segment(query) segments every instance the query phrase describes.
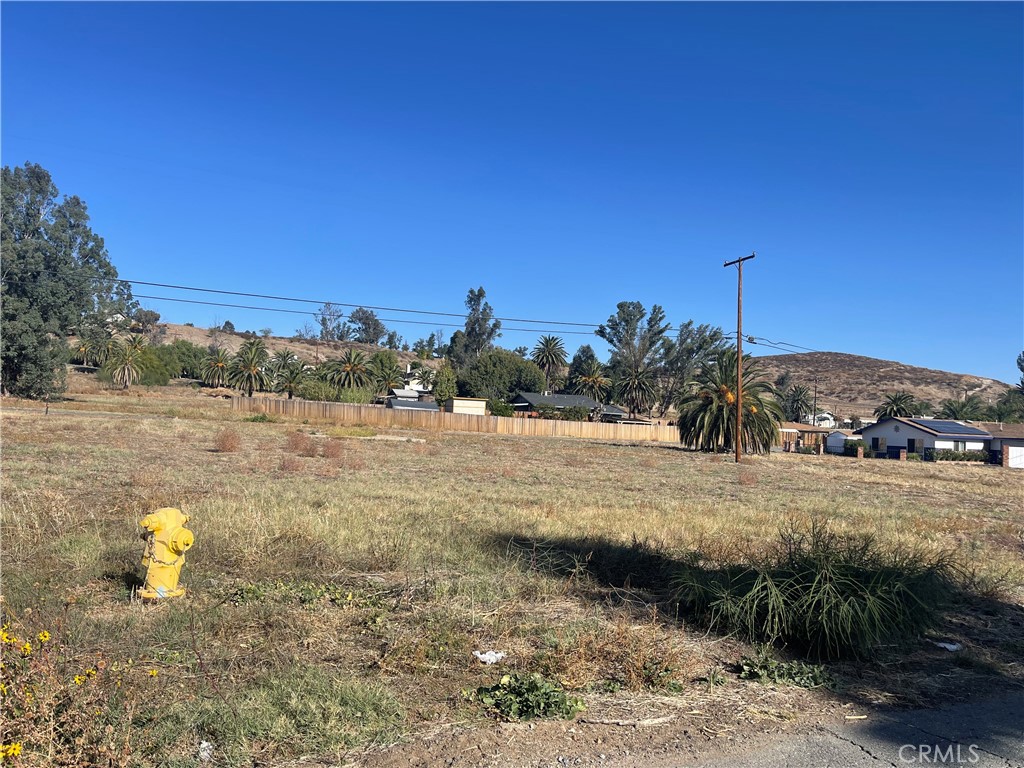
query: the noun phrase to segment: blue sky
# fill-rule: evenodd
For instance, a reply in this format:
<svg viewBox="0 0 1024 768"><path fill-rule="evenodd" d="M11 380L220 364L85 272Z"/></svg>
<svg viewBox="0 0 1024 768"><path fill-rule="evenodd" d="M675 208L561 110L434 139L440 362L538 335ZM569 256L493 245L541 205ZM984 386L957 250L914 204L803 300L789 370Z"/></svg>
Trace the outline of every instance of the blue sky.
<svg viewBox="0 0 1024 768"><path fill-rule="evenodd" d="M735 273L721 263L757 251L744 273L744 332L815 349L852 353L1015 381L1015 357L1024 345L1024 5L1007 3L295 4L5 4L2 8L2 160L5 165L36 161L51 171L61 192L82 196L123 278L392 307L460 312L469 287L483 286L498 316L600 323L624 300L662 304L673 323L692 319L735 329ZM146 300L168 320L206 325L229 318L238 327L292 333L303 317ZM538 332L506 332L502 346L534 345ZM388 323L409 340L428 334L431 326ZM595 337L565 334L569 351L586 342L605 350ZM136 289L137 293L219 300L165 289Z"/></svg>

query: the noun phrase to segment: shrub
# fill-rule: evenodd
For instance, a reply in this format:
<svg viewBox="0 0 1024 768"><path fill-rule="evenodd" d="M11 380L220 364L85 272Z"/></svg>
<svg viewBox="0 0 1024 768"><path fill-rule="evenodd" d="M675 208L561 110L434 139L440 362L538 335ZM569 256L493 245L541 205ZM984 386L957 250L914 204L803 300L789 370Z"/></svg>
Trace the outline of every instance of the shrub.
<svg viewBox="0 0 1024 768"><path fill-rule="evenodd" d="M221 431L216 437L214 443L215 450L223 453L232 452L236 452L240 449L241 443L241 439L237 431L230 428Z"/></svg>
<svg viewBox="0 0 1024 768"><path fill-rule="evenodd" d="M846 441L844 446L843 455L851 457L856 457L857 453L857 448L863 449L864 456L869 456L869 452L867 444L862 440L857 440L853 441Z"/></svg>
<svg viewBox="0 0 1024 768"><path fill-rule="evenodd" d="M836 535L824 526L813 525L809 532L781 531L776 547L761 559L725 564L713 570L698 564L703 563L700 553L676 577L677 595L682 606L714 629L738 633L752 640L774 643L780 641L817 659L866 658L877 646L895 644L917 636L933 624L941 607L953 596L955 588L954 572L948 556L884 548L873 536Z"/></svg>
<svg viewBox="0 0 1024 768"><path fill-rule="evenodd" d="M589 419L590 412L587 408L580 406L573 406L562 409L562 419L569 421L585 421Z"/></svg>
<svg viewBox="0 0 1024 768"><path fill-rule="evenodd" d="M315 441L310 436L300 432L293 432L288 434L286 442L286 450L307 457L315 457L317 454Z"/></svg>
<svg viewBox="0 0 1024 768"><path fill-rule="evenodd" d="M338 393L336 398L338 402L353 404L368 404L373 402L375 395L371 388L341 388Z"/></svg>
<svg viewBox="0 0 1024 768"><path fill-rule="evenodd" d="M571 719L586 708L580 698L567 696L562 687L537 673L528 675L506 674L495 685L488 687L479 687L475 692L466 694L468 699L478 701L485 706L493 709L505 719L513 721L549 717Z"/></svg>
<svg viewBox="0 0 1024 768"><path fill-rule="evenodd" d="M313 378L309 378L298 387L296 394L299 397L306 400L333 402L338 400L338 391L336 387L320 379Z"/></svg>
<svg viewBox="0 0 1024 768"><path fill-rule="evenodd" d="M965 450L961 451L949 449L935 449L933 461L959 461L982 462L987 462L989 458L987 451L977 451Z"/></svg>
<svg viewBox="0 0 1024 768"><path fill-rule="evenodd" d="M337 440L329 439L324 442L322 449L322 454L324 458L335 459L340 458L344 453L344 448L341 442Z"/></svg>
<svg viewBox="0 0 1024 768"><path fill-rule="evenodd" d="M789 684L804 688L834 687L834 680L822 666L801 661L782 662L775 659L767 646L760 646L754 657L744 656L739 664L741 669L740 678L763 682Z"/></svg>
<svg viewBox="0 0 1024 768"><path fill-rule="evenodd" d="M512 405L501 400L495 399L489 400L487 405L488 409L492 415L497 416L510 417L514 416L515 411Z"/></svg>
<svg viewBox="0 0 1024 768"><path fill-rule="evenodd" d="M259 413L249 417L243 418L243 421L255 423L276 423L277 419L265 413Z"/></svg>
<svg viewBox="0 0 1024 768"><path fill-rule="evenodd" d="M562 420L563 416L561 411L553 405L543 404L537 406L536 410L540 418L550 420Z"/></svg>
<svg viewBox="0 0 1024 768"><path fill-rule="evenodd" d="M920 453L912 452L907 454L906 459L909 461L921 461L922 457Z"/></svg>

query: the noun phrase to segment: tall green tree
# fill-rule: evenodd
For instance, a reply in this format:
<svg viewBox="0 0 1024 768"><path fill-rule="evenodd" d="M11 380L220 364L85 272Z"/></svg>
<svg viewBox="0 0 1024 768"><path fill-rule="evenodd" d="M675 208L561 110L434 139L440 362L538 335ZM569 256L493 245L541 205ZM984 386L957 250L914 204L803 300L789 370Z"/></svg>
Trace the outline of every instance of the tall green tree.
<svg viewBox="0 0 1024 768"><path fill-rule="evenodd" d="M227 385L231 363L231 357L225 348L213 348L202 363L200 374L203 382L212 387L219 388Z"/></svg>
<svg viewBox="0 0 1024 768"><path fill-rule="evenodd" d="M781 403L785 419L791 422L801 422L805 416L813 409L813 399L810 389L804 385L793 385L783 393Z"/></svg>
<svg viewBox="0 0 1024 768"><path fill-rule="evenodd" d="M941 402L938 414L938 418L957 420L983 420L986 415L986 405L980 396L976 394L971 394L962 400L950 399Z"/></svg>
<svg viewBox="0 0 1024 768"><path fill-rule="evenodd" d="M544 374L534 362L522 358L514 353L498 347L483 354L469 366L458 374L458 389L461 396L502 400L508 400L514 397L520 392L539 392L545 385Z"/></svg>
<svg viewBox="0 0 1024 768"><path fill-rule="evenodd" d="M306 382L307 378L307 373L304 364L296 360L287 363L277 368L274 375L274 382L276 391L287 393L289 401L301 389Z"/></svg>
<svg viewBox="0 0 1024 768"><path fill-rule="evenodd" d="M600 403L604 403L611 387L611 379L607 376L605 367L595 358L587 362L585 366L579 370L570 382L571 393L588 397Z"/></svg>
<svg viewBox="0 0 1024 768"><path fill-rule="evenodd" d="M591 369L593 362L598 362L598 359L592 347L588 344L584 344L579 347L573 356L569 364L569 368L567 378L570 389L582 371Z"/></svg>
<svg viewBox="0 0 1024 768"><path fill-rule="evenodd" d="M370 379L365 355L360 351L347 348L340 359L331 361L325 365L325 377L328 382L341 389L357 389L365 387L370 383Z"/></svg>
<svg viewBox="0 0 1024 768"><path fill-rule="evenodd" d="M441 406L446 402L458 395L457 378L454 369L446 359L436 370L436 375L433 387L433 393L435 401Z"/></svg>
<svg viewBox="0 0 1024 768"><path fill-rule="evenodd" d="M466 319L464 332L465 342L465 358L464 363L470 363L474 361L484 352L491 349L496 338L500 337L501 322L493 319L494 315L491 305L485 301L486 294L484 288L480 287L476 290L470 289L467 294L465 304L468 311Z"/></svg>
<svg viewBox="0 0 1024 768"><path fill-rule="evenodd" d="M714 358L716 354L727 346L722 329L705 324L695 325L692 319L680 325L675 339L666 338L664 344L664 363L657 375L658 404L661 415L665 415L674 402L678 400L686 383L691 381L704 363Z"/></svg>
<svg viewBox="0 0 1024 768"><path fill-rule="evenodd" d="M544 372L546 389L551 389L552 374L556 373L566 365L567 357L562 339L552 335L544 335L539 338L537 345L533 349L531 359Z"/></svg>
<svg viewBox="0 0 1024 768"><path fill-rule="evenodd" d="M884 397L883 401L874 411L874 415L880 419L896 417L906 418L914 415L915 399L911 393L904 391L896 391L898 392L888 394Z"/></svg>
<svg viewBox="0 0 1024 768"><path fill-rule="evenodd" d="M388 329L379 319L375 312L366 308L360 307L353 310L349 315L349 321L353 330L353 340L358 343L368 344L378 346L388 334Z"/></svg>
<svg viewBox="0 0 1024 768"><path fill-rule="evenodd" d="M265 343L261 338L246 340L232 360L228 374L228 384L244 392L248 397L252 397L254 391L268 389L270 385L270 377L267 370L268 366L269 356Z"/></svg>
<svg viewBox="0 0 1024 768"><path fill-rule="evenodd" d="M0 227L0 261L3 265L0 280L0 388L3 392L30 398L49 397L66 389L64 366L68 358L67 337L90 322L103 324L130 317L135 307L128 284L119 282L102 239L91 230L86 205L78 196L60 197L49 173L39 165L27 163L22 167L2 168L2 213Z"/></svg>
<svg viewBox="0 0 1024 768"><path fill-rule="evenodd" d="M661 371L667 349L667 332L669 327L663 309L658 305L653 305L650 313L638 302L620 302L614 315L610 316L607 322L599 326L595 334L606 341L612 350L609 366L615 395L617 400L628 407L631 413L649 410L654 403L656 380Z"/></svg>
<svg viewBox="0 0 1024 768"><path fill-rule="evenodd" d="M376 395L386 394L391 388L401 388L404 384L404 373L400 365L396 353L391 350L382 350L371 357L367 365L367 371Z"/></svg>
<svg viewBox="0 0 1024 768"><path fill-rule="evenodd" d="M713 361L706 362L694 380L694 384L678 403L680 440L684 445L708 452L726 451L735 448L737 398L735 391L737 376L737 350L731 347L718 353ZM746 453L767 453L778 439L782 410L773 396L774 386L761 375L758 363L748 355L744 355L743 370L743 392L742 447Z"/></svg>
<svg viewBox="0 0 1024 768"><path fill-rule="evenodd" d="M126 390L133 384L138 383L141 373L140 359L144 349L121 342L117 342L114 346L105 363L105 368L110 375L113 382L117 385Z"/></svg>

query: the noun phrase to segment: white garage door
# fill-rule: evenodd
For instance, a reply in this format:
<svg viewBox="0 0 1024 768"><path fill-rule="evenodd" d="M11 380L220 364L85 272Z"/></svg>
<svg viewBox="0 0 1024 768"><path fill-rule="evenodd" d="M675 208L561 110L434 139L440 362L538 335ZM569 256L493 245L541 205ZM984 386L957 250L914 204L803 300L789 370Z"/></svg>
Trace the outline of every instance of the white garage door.
<svg viewBox="0 0 1024 768"><path fill-rule="evenodd" d="M1009 465L1011 468L1024 469L1024 446L1009 446Z"/></svg>

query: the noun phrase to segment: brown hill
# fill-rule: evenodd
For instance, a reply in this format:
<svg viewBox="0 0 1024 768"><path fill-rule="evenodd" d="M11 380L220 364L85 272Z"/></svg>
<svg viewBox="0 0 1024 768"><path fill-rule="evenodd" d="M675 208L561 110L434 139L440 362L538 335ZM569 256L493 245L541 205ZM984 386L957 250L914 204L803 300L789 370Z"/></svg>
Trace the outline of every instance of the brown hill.
<svg viewBox="0 0 1024 768"><path fill-rule="evenodd" d="M324 342L316 340L303 340L270 336L264 340L271 355L280 350L285 349L291 352L304 362L311 363L340 358L345 349L352 348L365 352L368 357L381 348L375 346L356 343ZM214 344L232 353L236 352L246 338L240 334L176 324L159 324L152 337L154 342L165 344L182 339L205 348ZM404 365L418 358L412 352L396 351L400 363Z"/></svg>
<svg viewBox="0 0 1024 768"><path fill-rule="evenodd" d="M793 384L803 384L813 389L817 377L818 407L845 416L869 416L886 394L900 390L910 392L916 399L929 401L936 406L944 399L963 398L965 394L979 394L985 402L993 402L1010 387L1006 383L988 378L911 366L896 362L842 353L811 352L805 353L764 356L757 358L765 373L773 380L784 372L790 373Z"/></svg>

